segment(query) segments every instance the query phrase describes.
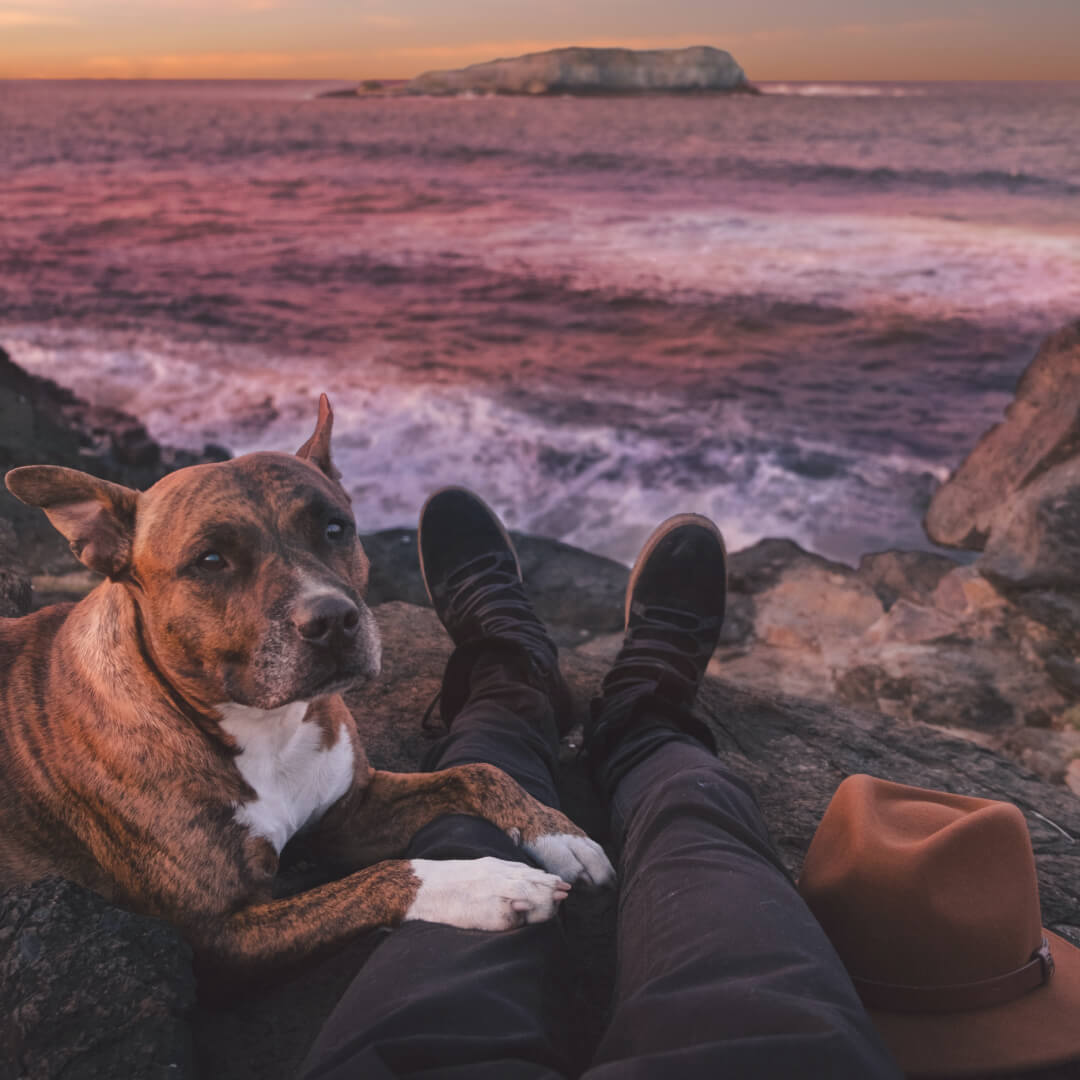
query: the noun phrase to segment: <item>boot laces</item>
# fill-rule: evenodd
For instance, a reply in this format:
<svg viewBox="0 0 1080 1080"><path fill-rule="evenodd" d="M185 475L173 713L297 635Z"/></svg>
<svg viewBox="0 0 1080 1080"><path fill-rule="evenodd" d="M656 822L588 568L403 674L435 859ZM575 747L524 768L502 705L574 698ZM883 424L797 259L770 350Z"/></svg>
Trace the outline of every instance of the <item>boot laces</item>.
<svg viewBox="0 0 1080 1080"><path fill-rule="evenodd" d="M695 694L701 677L715 646L722 619L716 616L699 616L687 611L655 605L635 605L631 608L631 623L614 665L603 682L604 697L634 688L640 688L644 679L651 683L664 679L667 684L673 683L692 698Z"/></svg>
<svg viewBox="0 0 1080 1080"><path fill-rule="evenodd" d="M479 635L509 638L528 647L541 660L548 661L553 648L546 630L536 615L518 576L516 561L510 552L500 551L482 555L468 561L448 576L440 591L446 596L446 620L449 625L474 628Z"/></svg>

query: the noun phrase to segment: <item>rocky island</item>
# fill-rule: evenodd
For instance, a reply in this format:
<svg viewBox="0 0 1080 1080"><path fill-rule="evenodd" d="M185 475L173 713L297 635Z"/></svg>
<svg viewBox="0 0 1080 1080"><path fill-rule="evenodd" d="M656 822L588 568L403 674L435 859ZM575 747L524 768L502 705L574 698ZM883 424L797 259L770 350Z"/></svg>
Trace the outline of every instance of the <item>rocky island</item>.
<svg viewBox="0 0 1080 1080"><path fill-rule="evenodd" d="M461 69L425 72L400 86L388 87L363 84L352 91L331 91L327 96L366 96L372 93L418 95L492 94L511 95L588 95L654 93L756 92L730 53L710 46L697 46L681 49L653 50L569 47L476 64Z"/></svg>
<svg viewBox="0 0 1080 1080"><path fill-rule="evenodd" d="M860 770L895 781L1012 801L1024 812L1036 853L1044 924L1080 946L1080 603L1077 599L1080 502L1080 321L1049 337L1019 384L1015 404L934 497L926 524L937 542L980 552L955 559L937 553L894 551L867 555L857 568L830 562L785 540L765 540L731 556L729 616L697 709L713 730L725 762L754 785L781 857L794 873L838 781ZM71 883L50 879L0 894L0 1060L20 1063L11 1076L214 1076L289 1077L373 941L366 939L283 983L214 1009L197 1003L188 947L170 925L118 910ZM427 744L420 723L452 646L423 595L413 531L401 528L363 537L374 568L369 596L385 643L383 675L348 700L375 766L414 770ZM26 376L0 352L0 470L34 461L68 462L139 487L191 459L155 445L134 418L92 410L53 384ZM618 644L627 567L551 540L518 536L526 584L560 644L564 671L582 713ZM14 615L57 595L77 596L93 583L62 547L5 492L0 495L0 614ZM613 967L613 897L574 890L562 915L580 947L565 984L582 1061L599 1030ZM564 745L564 808L603 839L605 821L575 756L573 731ZM309 887L321 872L290 844L281 892Z"/></svg>

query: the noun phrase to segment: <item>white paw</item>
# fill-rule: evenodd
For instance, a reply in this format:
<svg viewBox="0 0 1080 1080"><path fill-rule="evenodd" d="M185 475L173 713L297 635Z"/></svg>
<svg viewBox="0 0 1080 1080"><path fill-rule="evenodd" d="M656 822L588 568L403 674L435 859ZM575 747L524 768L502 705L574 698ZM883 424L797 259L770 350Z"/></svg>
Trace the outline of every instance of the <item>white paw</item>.
<svg viewBox="0 0 1080 1080"><path fill-rule="evenodd" d="M570 892L570 886L555 875L523 864L490 857L468 860L411 860L411 867L420 884L417 894L405 916L405 920L422 920L446 924L467 929L504 930L530 923L546 921L554 916L558 904Z"/></svg>
<svg viewBox="0 0 1080 1080"><path fill-rule="evenodd" d="M544 835L522 847L547 870L568 882L581 882L599 886L611 884L615 879L615 870L599 844L587 837L562 833Z"/></svg>

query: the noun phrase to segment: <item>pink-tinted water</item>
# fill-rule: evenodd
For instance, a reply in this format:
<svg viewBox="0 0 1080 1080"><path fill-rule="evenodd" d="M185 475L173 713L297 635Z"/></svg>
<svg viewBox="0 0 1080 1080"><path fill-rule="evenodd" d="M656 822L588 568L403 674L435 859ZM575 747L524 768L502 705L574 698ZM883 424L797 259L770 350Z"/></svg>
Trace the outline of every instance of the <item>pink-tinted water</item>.
<svg viewBox="0 0 1080 1080"><path fill-rule="evenodd" d="M923 544L918 519L930 491L1001 411L1041 335L1080 311L1080 90L1075 84L784 87L762 98L317 100L315 85L288 83L2 83L0 95L0 342L23 365L143 416L159 438L195 445L212 439L241 450L298 443L306 436L317 391L329 390L339 417L338 453L364 528L410 523L429 488L454 481L479 488L512 523L629 559L656 519L689 508L714 515L735 545L777 533L842 558L879 546Z"/></svg>

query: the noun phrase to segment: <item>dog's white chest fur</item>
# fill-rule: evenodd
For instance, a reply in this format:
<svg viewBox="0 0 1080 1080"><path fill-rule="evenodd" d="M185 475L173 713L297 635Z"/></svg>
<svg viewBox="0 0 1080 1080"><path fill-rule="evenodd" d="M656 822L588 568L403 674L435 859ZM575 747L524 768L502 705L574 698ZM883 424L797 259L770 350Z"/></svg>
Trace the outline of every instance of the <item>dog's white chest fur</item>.
<svg viewBox="0 0 1080 1080"><path fill-rule="evenodd" d="M352 785L354 774L353 748L346 733L340 733L335 743L326 749L322 745L323 732L317 724L304 722L308 702L298 702L270 711L234 704L218 705L222 728L237 741L240 752L234 761L246 782L256 791L258 797L236 807L236 820L272 843L278 854L293 835L320 818Z"/></svg>

